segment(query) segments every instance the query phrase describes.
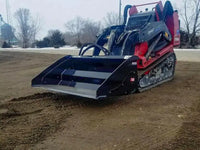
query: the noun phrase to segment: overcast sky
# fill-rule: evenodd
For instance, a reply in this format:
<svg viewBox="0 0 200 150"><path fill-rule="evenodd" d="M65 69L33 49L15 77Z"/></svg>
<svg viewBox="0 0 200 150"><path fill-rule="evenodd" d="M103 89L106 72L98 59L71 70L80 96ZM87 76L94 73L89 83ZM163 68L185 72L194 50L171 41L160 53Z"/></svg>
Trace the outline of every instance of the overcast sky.
<svg viewBox="0 0 200 150"><path fill-rule="evenodd" d="M59 29L63 32L65 30L64 25L66 22L72 19L77 16L80 16L84 18L89 18L96 21L101 21L105 15L109 12L114 12L118 13L119 7L119 0L9 0L9 1L12 20L13 25L15 20L14 15L14 13L17 9L22 8L29 8L33 16L39 16L41 24L41 32L39 36L39 38L41 38L46 35L48 30L53 29ZM142 3L152 2L156 0L122 0L122 7L123 9L126 4L136 5ZM0 0L0 13L3 17L6 22L6 8L5 1L7 0ZM172 3L176 5L176 7L179 7L179 3L182 1L175 0L171 0ZM165 0L161 1L165 2Z"/></svg>

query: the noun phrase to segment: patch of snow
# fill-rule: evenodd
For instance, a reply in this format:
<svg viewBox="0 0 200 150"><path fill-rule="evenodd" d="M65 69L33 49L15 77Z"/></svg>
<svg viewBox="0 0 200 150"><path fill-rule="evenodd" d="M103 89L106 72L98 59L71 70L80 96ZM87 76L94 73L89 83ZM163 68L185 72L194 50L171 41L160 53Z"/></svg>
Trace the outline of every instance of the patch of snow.
<svg viewBox="0 0 200 150"><path fill-rule="evenodd" d="M188 52L191 51L196 52L200 52L200 49L173 49L176 51L184 51Z"/></svg>

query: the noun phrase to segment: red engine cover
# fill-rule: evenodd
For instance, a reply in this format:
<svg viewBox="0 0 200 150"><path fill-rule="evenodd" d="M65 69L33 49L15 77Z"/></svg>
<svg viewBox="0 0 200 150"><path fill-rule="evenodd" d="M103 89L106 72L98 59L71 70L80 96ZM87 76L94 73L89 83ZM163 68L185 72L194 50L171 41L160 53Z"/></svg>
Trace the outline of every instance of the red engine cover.
<svg viewBox="0 0 200 150"><path fill-rule="evenodd" d="M148 49L148 43L146 42L138 44L137 44L135 48L135 54L134 55L139 57L143 56L147 53Z"/></svg>

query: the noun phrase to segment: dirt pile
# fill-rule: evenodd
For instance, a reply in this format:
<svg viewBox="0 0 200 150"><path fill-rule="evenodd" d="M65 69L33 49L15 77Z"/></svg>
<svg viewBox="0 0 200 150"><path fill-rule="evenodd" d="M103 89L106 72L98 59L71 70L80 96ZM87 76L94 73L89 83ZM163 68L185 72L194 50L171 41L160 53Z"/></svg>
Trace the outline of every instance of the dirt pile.
<svg viewBox="0 0 200 150"><path fill-rule="evenodd" d="M40 141L45 139L45 137L49 136L58 130L62 130L61 126L60 126L64 119L71 116L70 111L67 110L74 105L70 102L60 104L57 99L56 95L49 93L44 93L42 94L36 94L32 96L24 97L17 99L13 99L7 103L0 106L0 110L4 110L0 114L0 149L12 149L18 146L25 148L28 146L38 143Z"/></svg>

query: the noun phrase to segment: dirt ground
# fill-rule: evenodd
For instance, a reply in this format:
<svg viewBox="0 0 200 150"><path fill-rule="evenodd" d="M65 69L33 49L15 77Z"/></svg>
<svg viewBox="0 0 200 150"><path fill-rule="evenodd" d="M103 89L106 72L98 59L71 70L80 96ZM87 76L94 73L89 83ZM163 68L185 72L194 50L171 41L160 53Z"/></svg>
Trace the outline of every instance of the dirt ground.
<svg viewBox="0 0 200 150"><path fill-rule="evenodd" d="M60 55L12 52L0 52L0 149L4 150L15 149L19 150L28 149L65 149L70 150L87 149L104 150L145 149L155 150L160 149L175 150L173 149L184 150L200 150L200 63L184 62L178 62L174 80L142 93L119 97L115 97L101 101L97 101L73 96L52 93L38 89L32 89L30 86L31 79L54 61L63 56Z"/></svg>

